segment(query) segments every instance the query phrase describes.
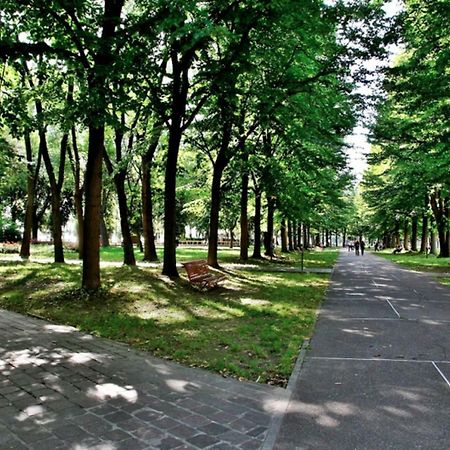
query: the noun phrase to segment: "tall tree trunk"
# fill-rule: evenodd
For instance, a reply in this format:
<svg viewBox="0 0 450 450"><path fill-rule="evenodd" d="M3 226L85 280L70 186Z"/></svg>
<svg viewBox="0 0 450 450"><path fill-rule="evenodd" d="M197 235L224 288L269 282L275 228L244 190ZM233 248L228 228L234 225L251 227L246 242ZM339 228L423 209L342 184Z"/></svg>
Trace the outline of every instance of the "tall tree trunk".
<svg viewBox="0 0 450 450"><path fill-rule="evenodd" d="M417 252L417 245L418 225L418 217L415 215L413 215L412 219L411 238L411 250L415 252Z"/></svg>
<svg viewBox="0 0 450 450"><path fill-rule="evenodd" d="M99 235L101 212L102 170L105 130L104 120L106 108L105 92L106 88L106 77L107 69L113 59L112 52L112 46L117 24L119 24L124 0L115 0L113 1L105 1L102 23L101 40L102 45L98 46L97 54L94 55L95 65L90 69L88 85L89 90L88 94L92 104L92 109L89 113L89 134L88 155L85 178L85 207L83 235L83 260L82 287L87 290L92 291L100 288L100 248Z"/></svg>
<svg viewBox="0 0 450 450"><path fill-rule="evenodd" d="M275 201L272 196L267 196L267 233L265 241L265 253L267 256L274 257L274 246L273 242L274 230L274 217Z"/></svg>
<svg viewBox="0 0 450 450"><path fill-rule="evenodd" d="M420 251L421 253L425 253L427 252L428 242L428 217L427 213L423 213L422 218L422 225L421 244Z"/></svg>
<svg viewBox="0 0 450 450"><path fill-rule="evenodd" d="M99 235L101 216L102 168L104 140L104 124L101 125L89 125L89 132L88 158L86 166L85 187L85 208L83 234L83 266L82 287L90 291L100 288L100 272Z"/></svg>
<svg viewBox="0 0 450 450"><path fill-rule="evenodd" d="M21 258L25 259L29 259L31 238L33 219L34 206L36 182L39 173L40 157L40 153L37 159L36 167L33 167L33 157L30 136L29 132L25 132L24 136L27 165L27 200L24 224L24 229L20 253Z"/></svg>
<svg viewBox="0 0 450 450"><path fill-rule="evenodd" d="M229 248L232 249L234 248L234 235L233 228L230 228L229 232L230 238Z"/></svg>
<svg viewBox="0 0 450 450"><path fill-rule="evenodd" d="M297 248L300 248L302 244L302 226L300 222L299 221L297 228Z"/></svg>
<svg viewBox="0 0 450 450"><path fill-rule="evenodd" d="M116 164L120 166L115 175L111 161L105 149L104 155L106 166L110 176L113 176L114 182L116 188L119 210L121 230L123 242L124 258L124 265L136 266L136 263L133 246L131 230L129 222L129 212L125 187L126 177L126 168L122 166L122 148L125 124L125 116L122 112L120 127L115 128L115 138Z"/></svg>
<svg viewBox="0 0 450 450"><path fill-rule="evenodd" d="M177 162L182 133L180 127L182 118L174 115L171 126L170 136L169 134L168 152L166 164L165 177L164 217L164 241L163 274L174 278L179 276L176 265L176 184Z"/></svg>
<svg viewBox="0 0 450 450"><path fill-rule="evenodd" d="M219 221L221 186L221 180L224 169L226 165L226 159L223 153L219 153L219 154L214 165L211 192L210 218L209 229L208 252L208 256L207 260L209 265L218 269L219 266L217 258Z"/></svg>
<svg viewBox="0 0 450 450"><path fill-rule="evenodd" d="M102 212L100 224L100 233L101 247L106 248L110 246L109 235L108 229L106 223L103 211Z"/></svg>
<svg viewBox="0 0 450 450"><path fill-rule="evenodd" d="M72 141L72 152L69 145L68 149L69 159L71 164L74 181L74 203L76 214L77 222L78 244L78 250L79 258L83 259L83 227L84 229L83 220L83 189L81 181L81 170L77 139L75 126L73 126L71 131Z"/></svg>
<svg viewBox="0 0 450 450"><path fill-rule="evenodd" d="M288 242L288 247L289 251L294 251L293 238L292 222L289 218L287 224Z"/></svg>
<svg viewBox="0 0 450 450"><path fill-rule="evenodd" d="M124 253L124 265L136 266L136 263L129 220L129 214L125 189L125 179L126 175L121 170L114 178L117 191L119 211Z"/></svg>
<svg viewBox="0 0 450 450"><path fill-rule="evenodd" d="M396 247L400 245L400 225L398 221L395 222L394 237L394 246Z"/></svg>
<svg viewBox="0 0 450 450"><path fill-rule="evenodd" d="M293 250L295 250L298 246L298 240L297 227L297 223L294 219L294 221L292 221L292 234L293 246Z"/></svg>
<svg viewBox="0 0 450 450"><path fill-rule="evenodd" d="M254 248L252 258L257 259L262 259L261 250L261 192L257 189L255 189L255 207L254 230Z"/></svg>
<svg viewBox="0 0 450 450"><path fill-rule="evenodd" d="M346 246L347 236L347 230L345 227L343 230L343 238L342 247L345 247Z"/></svg>
<svg viewBox="0 0 450 450"><path fill-rule="evenodd" d="M282 253L287 253L288 251L288 239L287 234L286 219L284 218L282 218L281 225L281 249Z"/></svg>
<svg viewBox="0 0 450 450"><path fill-rule="evenodd" d="M240 259L243 261L247 261L248 259L249 235L248 222L248 194L249 176L246 171L242 176L241 192L240 207L240 233L241 237L240 244Z"/></svg>
<svg viewBox="0 0 450 450"><path fill-rule="evenodd" d="M449 233L447 227L449 219L450 213L448 205L449 198L442 198L441 192L437 191L432 193L430 197L430 204L433 211L434 216L436 223L439 238L440 248L439 257L449 257L450 251L450 244Z"/></svg>
<svg viewBox="0 0 450 450"><path fill-rule="evenodd" d="M438 255L437 242L437 235L435 231L433 229L431 232L431 250L430 248L431 254Z"/></svg>
<svg viewBox="0 0 450 450"><path fill-rule="evenodd" d="M409 220L407 219L405 219L404 226L404 231L403 235L404 239L404 249L405 251L409 251L410 249L410 243L409 224Z"/></svg>
<svg viewBox="0 0 450 450"><path fill-rule="evenodd" d="M154 134L147 150L142 156L142 185L141 189L142 205L142 215L144 244L144 261L158 261L155 244L153 218L153 200L151 178L151 171L153 159L157 148L161 131L161 127L158 123L153 130L157 131Z"/></svg>
<svg viewBox="0 0 450 450"><path fill-rule="evenodd" d="M64 255L62 239L62 228L61 205L61 193L54 172L53 166L49 155L45 130L41 129L39 132L40 149L49 179L51 191L51 203L52 225L52 233L54 248L54 261L58 263L64 263ZM39 112L42 113L42 108Z"/></svg>
<svg viewBox="0 0 450 450"><path fill-rule="evenodd" d="M303 248L305 249L309 248L309 240L308 227L304 222L303 225Z"/></svg>

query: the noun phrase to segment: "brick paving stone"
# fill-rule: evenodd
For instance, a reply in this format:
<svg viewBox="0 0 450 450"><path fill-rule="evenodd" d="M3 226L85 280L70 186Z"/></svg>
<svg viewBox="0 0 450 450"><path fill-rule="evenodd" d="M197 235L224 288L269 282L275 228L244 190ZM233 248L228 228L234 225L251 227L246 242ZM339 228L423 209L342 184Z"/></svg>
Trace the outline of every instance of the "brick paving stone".
<svg viewBox="0 0 450 450"><path fill-rule="evenodd" d="M218 436L219 439L224 441L233 445L237 445L242 444L242 443L247 441L249 437L246 435L236 431L234 431L230 430L226 432L219 435Z"/></svg>
<svg viewBox="0 0 450 450"><path fill-rule="evenodd" d="M39 442L35 444L34 445L35 450L48 450L61 449L65 445L64 442L57 438L53 436L49 438Z"/></svg>
<svg viewBox="0 0 450 450"><path fill-rule="evenodd" d="M159 447L160 450L164 450L179 449L182 445L183 447L183 442L175 438L171 437L167 437L167 438L161 440Z"/></svg>
<svg viewBox="0 0 450 450"><path fill-rule="evenodd" d="M244 414L243 418L254 422L260 425L269 425L271 419L270 418L267 414L264 414L256 412L251 411Z"/></svg>
<svg viewBox="0 0 450 450"><path fill-rule="evenodd" d="M215 413L208 417L213 421L219 423L223 423L227 424L235 421L237 416L236 415L221 411Z"/></svg>
<svg viewBox="0 0 450 450"><path fill-rule="evenodd" d="M114 442L111 443L113 444L109 447L114 449L115 450L139 450L148 449L149 445L146 443L138 439L134 438L129 438L118 443ZM105 447L102 448L105 449Z"/></svg>
<svg viewBox="0 0 450 450"><path fill-rule="evenodd" d="M106 431L107 432L98 433L98 437L103 438L101 439L109 440L115 443L123 441L131 438L132 436L128 433L121 429L117 428L117 429Z"/></svg>
<svg viewBox="0 0 450 450"><path fill-rule="evenodd" d="M101 435L113 430L113 425L109 422L99 417L92 414L86 414L74 418L69 421L89 432L94 435Z"/></svg>
<svg viewBox="0 0 450 450"><path fill-rule="evenodd" d="M220 443L214 445L208 448L210 449L207 450L236 450L236 447L224 442L220 442Z"/></svg>
<svg viewBox="0 0 450 450"><path fill-rule="evenodd" d="M261 448L262 446L262 442L254 439L253 439L240 444L238 448L244 450L257 450Z"/></svg>
<svg viewBox="0 0 450 450"><path fill-rule="evenodd" d="M124 345L82 334L69 327L62 327L0 310L0 358L5 364L0 371L0 436L14 443L21 442L34 450L49 448L103 450L107 448L136 450L143 449L181 449L190 450L209 447L225 450L233 446L241 431L249 431L270 421L271 415L266 412L266 404L284 396L282 389L266 386L256 386L221 377L205 371L183 367L174 363L157 359L145 353L130 349ZM186 389L180 391L168 380L181 380ZM9 364L20 359L26 362L20 365ZM228 438L230 442L223 442L222 435ZM251 436L246 436L247 441L252 441ZM249 413L248 419L241 418ZM257 419L250 414L257 414Z"/></svg>
<svg viewBox="0 0 450 450"><path fill-rule="evenodd" d="M243 433L247 433L247 432L256 428L257 426L254 422L244 419L239 419L230 423L229 426L230 428L234 429Z"/></svg>
<svg viewBox="0 0 450 450"><path fill-rule="evenodd" d="M198 434L198 432L196 429L189 427L185 425L179 425L179 426L169 430L169 433L179 438L186 439Z"/></svg>
<svg viewBox="0 0 450 450"><path fill-rule="evenodd" d="M131 419L121 422L120 425L121 428L130 432L132 432L144 426L144 422L140 420L135 418L131 418Z"/></svg>
<svg viewBox="0 0 450 450"><path fill-rule="evenodd" d="M191 438L187 439L187 441L197 447L202 449L218 443L221 441L218 438L204 434L199 434Z"/></svg>
<svg viewBox="0 0 450 450"><path fill-rule="evenodd" d="M186 425L188 425L192 427L200 427L208 424L213 422L211 420L203 416L195 414L193 414L184 418L183 421Z"/></svg>
<svg viewBox="0 0 450 450"><path fill-rule="evenodd" d="M257 437L261 435L267 431L267 427L260 426L248 431L246 434L249 436L253 437Z"/></svg>
<svg viewBox="0 0 450 450"><path fill-rule="evenodd" d="M200 431L206 434L214 436L230 431L230 429L220 424L216 423L210 423L210 424L200 427Z"/></svg>
<svg viewBox="0 0 450 450"><path fill-rule="evenodd" d="M178 427L180 424L180 422L173 419L169 417L162 417L162 418L155 421L152 421L152 425L160 429L169 430Z"/></svg>
<svg viewBox="0 0 450 450"><path fill-rule="evenodd" d="M123 411L119 411L111 413L105 416L104 415L104 419L116 424L121 422L127 420L131 419L133 416Z"/></svg>
<svg viewBox="0 0 450 450"><path fill-rule="evenodd" d="M144 409L137 411L132 415L144 421L152 421L157 420L165 416L164 415L163 413L162 413L149 408L144 408Z"/></svg>
<svg viewBox="0 0 450 450"><path fill-rule="evenodd" d="M144 426L133 431L132 434L136 437L144 441L154 439L161 439L165 436L164 432L153 427L146 425L144 425Z"/></svg>

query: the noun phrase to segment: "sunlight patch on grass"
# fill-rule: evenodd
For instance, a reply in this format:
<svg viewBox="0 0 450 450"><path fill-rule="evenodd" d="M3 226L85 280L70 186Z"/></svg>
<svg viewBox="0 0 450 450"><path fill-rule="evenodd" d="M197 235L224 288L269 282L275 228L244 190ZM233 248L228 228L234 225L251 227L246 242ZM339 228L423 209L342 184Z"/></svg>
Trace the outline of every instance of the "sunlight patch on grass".
<svg viewBox="0 0 450 450"><path fill-rule="evenodd" d="M450 272L450 258L440 258L433 255L428 255L417 253L408 252L394 255L391 251L384 251L375 254L396 263L400 264L412 269L420 271L443 272Z"/></svg>
<svg viewBox="0 0 450 450"><path fill-rule="evenodd" d="M218 289L207 292L200 292L189 285L185 278L167 283L156 269L144 268L111 267L102 269L103 289L91 296L79 289L81 269L78 265L25 264L17 263L0 268L0 306L24 313L35 314L62 324L72 325L89 333L124 342L163 358L172 359L187 365L201 367L233 377L281 385L285 385L291 371L303 339L310 336L316 319L316 311L328 284L328 275L289 273L269 273L234 270L226 273L227 281Z"/></svg>

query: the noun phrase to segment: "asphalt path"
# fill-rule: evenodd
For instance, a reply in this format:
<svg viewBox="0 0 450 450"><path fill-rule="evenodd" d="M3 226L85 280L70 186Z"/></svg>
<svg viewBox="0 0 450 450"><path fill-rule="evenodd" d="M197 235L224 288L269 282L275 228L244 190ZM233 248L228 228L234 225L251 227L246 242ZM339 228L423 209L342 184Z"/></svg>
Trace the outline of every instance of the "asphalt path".
<svg viewBox="0 0 450 450"><path fill-rule="evenodd" d="M276 450L311 449L397 449L450 449L450 288L437 282L432 275L410 271L372 254L361 256L346 251L341 253L318 322L315 333L295 385L274 446Z"/></svg>

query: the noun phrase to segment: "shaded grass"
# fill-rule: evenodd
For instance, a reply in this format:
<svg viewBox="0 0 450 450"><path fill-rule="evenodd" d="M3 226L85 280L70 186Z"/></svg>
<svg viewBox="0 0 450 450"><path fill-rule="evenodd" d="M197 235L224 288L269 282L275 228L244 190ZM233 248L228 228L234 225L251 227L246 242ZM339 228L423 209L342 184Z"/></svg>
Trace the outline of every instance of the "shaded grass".
<svg viewBox="0 0 450 450"><path fill-rule="evenodd" d="M433 272L450 272L450 258L439 258L434 255L429 255L427 256L423 254L410 252L397 254L396 255L392 254L392 250L380 252L375 253L393 262L394 262L415 270Z"/></svg>
<svg viewBox="0 0 450 450"><path fill-rule="evenodd" d="M328 283L328 276L314 274L272 273L232 271L223 287L209 292L199 292L190 287L184 278L174 282L159 275L157 270L146 268L114 267L102 269L103 289L92 297L79 289L81 268L74 265L25 263L7 263L0 266L0 307L74 326L89 333L124 342L163 358L171 359L187 365L205 368L228 376L285 386L303 340L311 335L316 317L316 310L323 296Z"/></svg>
<svg viewBox="0 0 450 450"><path fill-rule="evenodd" d="M311 250L304 253L304 264L306 268L331 268L335 264L338 254L338 250L334 249L325 249L322 251ZM280 265L278 264L299 265L301 261L301 253L296 251L285 254L277 254L276 258L272 261L266 258L260 260L256 259L249 259L248 264L265 266ZM177 247L177 261L182 262L192 260L207 258L207 247ZM115 262L119 263L123 262L123 249L120 247L109 247L100 249L100 257L103 262ZM240 263L239 254L239 248L219 248L218 253L219 264ZM45 244L36 244L31 246L31 254L33 258L53 258L53 247ZM72 249L65 249L65 256L66 260L78 260L78 253ZM137 261L143 261L143 254L135 247L135 255ZM163 248L157 248L157 253L160 262L163 258ZM249 254L252 255L252 248L249 248Z"/></svg>

